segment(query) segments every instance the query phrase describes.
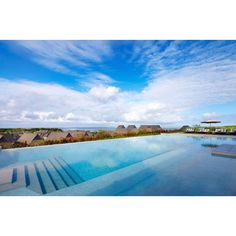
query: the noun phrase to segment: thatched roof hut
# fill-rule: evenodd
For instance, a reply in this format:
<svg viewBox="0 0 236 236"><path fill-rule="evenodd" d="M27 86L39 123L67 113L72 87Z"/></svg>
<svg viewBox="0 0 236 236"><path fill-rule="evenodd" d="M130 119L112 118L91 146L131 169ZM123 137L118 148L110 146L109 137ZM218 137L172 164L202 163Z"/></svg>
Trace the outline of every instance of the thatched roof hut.
<svg viewBox="0 0 236 236"><path fill-rule="evenodd" d="M125 130L126 129L124 125L119 125L118 127L117 125L116 131Z"/></svg>
<svg viewBox="0 0 236 236"><path fill-rule="evenodd" d="M186 131L186 129L191 128L189 125L185 125L181 127L180 130L182 131Z"/></svg>
<svg viewBox="0 0 236 236"><path fill-rule="evenodd" d="M162 129L160 125L141 125L139 128L139 130L143 131L152 132L161 131Z"/></svg>
<svg viewBox="0 0 236 236"><path fill-rule="evenodd" d="M50 133L48 130L40 130L35 132L36 133L41 137L41 138L46 139L46 136L47 138Z"/></svg>
<svg viewBox="0 0 236 236"><path fill-rule="evenodd" d="M130 125L127 127L127 131L130 132L136 132L134 133L138 132L138 130L135 125Z"/></svg>
<svg viewBox="0 0 236 236"><path fill-rule="evenodd" d="M73 131L69 131L69 132L73 138L90 137L92 136L92 133L89 131L75 130Z"/></svg>
<svg viewBox="0 0 236 236"><path fill-rule="evenodd" d="M48 136L46 140L51 141L59 141L64 139L68 139L72 138L72 135L68 132L51 132Z"/></svg>
<svg viewBox="0 0 236 236"><path fill-rule="evenodd" d="M0 133L0 143L7 143L8 141L5 136L6 135L1 135Z"/></svg>
<svg viewBox="0 0 236 236"><path fill-rule="evenodd" d="M116 133L125 134L127 133L127 130L124 125L119 125L116 129Z"/></svg>
<svg viewBox="0 0 236 236"><path fill-rule="evenodd" d="M0 143L13 143L17 141L17 140L20 136L18 134L4 133L6 134L2 133L4 134L0 134Z"/></svg>
<svg viewBox="0 0 236 236"><path fill-rule="evenodd" d="M23 133L17 141L17 142L31 144L38 141L42 140L42 138L36 133Z"/></svg>

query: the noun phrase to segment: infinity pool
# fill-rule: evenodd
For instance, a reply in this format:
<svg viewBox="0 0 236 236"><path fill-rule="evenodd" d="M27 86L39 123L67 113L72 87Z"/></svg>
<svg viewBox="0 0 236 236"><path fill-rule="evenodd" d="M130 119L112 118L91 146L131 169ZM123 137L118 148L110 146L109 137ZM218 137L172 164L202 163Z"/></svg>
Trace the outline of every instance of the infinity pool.
<svg viewBox="0 0 236 236"><path fill-rule="evenodd" d="M83 182L96 178L126 167L126 172L130 171L128 167L138 163L142 164L146 160L150 159L163 160L150 171L150 176L131 186L121 193L114 192L114 195L236 195L236 159L217 156L211 156L211 150L216 146L222 144L236 144L236 138L215 136L190 136L179 134L163 135L130 138L67 144L37 147L7 150L0 151L0 170L11 166L24 165L33 161L43 161L54 157L63 159L75 173L79 175ZM180 148L182 150L181 155L177 152Z"/></svg>

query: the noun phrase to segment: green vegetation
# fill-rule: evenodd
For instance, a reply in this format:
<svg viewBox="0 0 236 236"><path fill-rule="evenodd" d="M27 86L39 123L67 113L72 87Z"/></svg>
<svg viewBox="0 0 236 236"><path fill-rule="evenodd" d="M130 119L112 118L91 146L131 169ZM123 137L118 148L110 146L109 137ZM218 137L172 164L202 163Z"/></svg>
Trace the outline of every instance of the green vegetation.
<svg viewBox="0 0 236 236"><path fill-rule="evenodd" d="M38 131L45 130L52 131L50 132L55 131L62 131L62 129L56 128L0 128L0 133L14 133L29 132L33 132L31 133Z"/></svg>
<svg viewBox="0 0 236 236"><path fill-rule="evenodd" d="M146 132L140 131L137 133L129 132L125 134L120 134L115 132L105 131L96 131L98 132L93 132L91 136L79 136L75 138L70 138L52 141L47 140L43 141L45 140L38 141L37 143L31 145L31 146L48 145L56 144L69 143L76 142L93 141L100 140L115 139L129 137L143 136L152 135L158 135L161 133L159 132Z"/></svg>
<svg viewBox="0 0 236 236"><path fill-rule="evenodd" d="M103 131L99 131L94 133L93 140L108 139L112 139L128 137L143 136L152 135L156 135L160 134L160 131L149 132L141 130L141 131L136 132L132 132L122 133L115 132Z"/></svg>
<svg viewBox="0 0 236 236"><path fill-rule="evenodd" d="M26 147L29 146L25 143L1 143L2 150L3 149L5 149L16 148Z"/></svg>

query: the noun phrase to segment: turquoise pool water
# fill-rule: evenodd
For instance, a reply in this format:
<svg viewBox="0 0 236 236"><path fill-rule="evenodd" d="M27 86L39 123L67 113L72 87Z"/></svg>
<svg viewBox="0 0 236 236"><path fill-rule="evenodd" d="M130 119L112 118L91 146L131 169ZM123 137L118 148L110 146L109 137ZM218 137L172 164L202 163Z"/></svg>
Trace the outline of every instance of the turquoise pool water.
<svg viewBox="0 0 236 236"><path fill-rule="evenodd" d="M155 173L155 181L159 180L154 185L152 190L149 185L143 194L150 192L150 196L154 191L156 195L236 195L236 158L228 158L217 156L212 156L211 151L215 145L224 144L236 144L236 139L231 137L217 137L189 136L174 134L172 135L166 135L150 136L120 139L68 144L38 147L10 150L4 150L0 152L0 168L2 168L20 163L25 163L37 160L46 159L53 157L61 157L86 181L94 178L131 165L153 157L162 156L164 153L167 161L163 160L157 173ZM180 156L178 155L169 158L167 153L180 148L185 149L185 154Z"/></svg>

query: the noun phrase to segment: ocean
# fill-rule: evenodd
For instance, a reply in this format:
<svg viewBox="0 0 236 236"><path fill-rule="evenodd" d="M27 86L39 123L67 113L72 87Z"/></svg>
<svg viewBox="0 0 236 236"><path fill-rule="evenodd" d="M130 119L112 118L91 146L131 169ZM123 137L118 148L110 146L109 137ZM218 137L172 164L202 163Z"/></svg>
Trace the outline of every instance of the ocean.
<svg viewBox="0 0 236 236"><path fill-rule="evenodd" d="M79 130L94 131L94 132L97 131L101 130L108 131L113 131L117 128L113 127L66 127L66 128L64 127L60 128L64 131L73 130Z"/></svg>

